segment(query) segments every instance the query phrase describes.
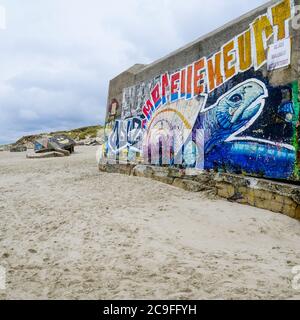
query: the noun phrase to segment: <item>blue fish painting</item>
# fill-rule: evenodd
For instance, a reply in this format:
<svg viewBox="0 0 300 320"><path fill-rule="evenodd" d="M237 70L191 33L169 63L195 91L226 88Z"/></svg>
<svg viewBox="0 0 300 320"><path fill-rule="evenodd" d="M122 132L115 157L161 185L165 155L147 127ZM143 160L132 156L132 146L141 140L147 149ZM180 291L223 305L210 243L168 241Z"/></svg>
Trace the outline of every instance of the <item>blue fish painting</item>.
<svg viewBox="0 0 300 320"><path fill-rule="evenodd" d="M272 141L250 135L243 134L258 120L262 113L266 104L266 100L269 96L268 90L266 86L262 81L253 78L240 83L224 94L211 106L205 106L199 115L194 130L203 130L204 134L204 165L205 169L214 169L216 168L230 172L240 173L244 171L252 174L281 179L286 178L292 175L296 158L295 148L290 144ZM286 118L290 121L290 116L294 111L291 103L279 107L280 112L286 112Z"/></svg>

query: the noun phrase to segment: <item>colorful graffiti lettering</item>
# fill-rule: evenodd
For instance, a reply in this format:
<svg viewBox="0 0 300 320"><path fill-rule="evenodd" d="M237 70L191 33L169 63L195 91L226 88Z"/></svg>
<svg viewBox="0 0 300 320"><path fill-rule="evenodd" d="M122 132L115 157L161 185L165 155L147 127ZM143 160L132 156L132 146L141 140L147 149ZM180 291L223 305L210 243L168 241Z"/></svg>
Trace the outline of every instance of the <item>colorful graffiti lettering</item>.
<svg viewBox="0 0 300 320"><path fill-rule="evenodd" d="M246 31L232 39L222 47L220 51L214 54L210 58L203 57L192 64L180 70L170 74L166 73L160 76L160 81L153 88L149 98L142 107L142 112L149 122L156 110L162 105L175 102L180 99L188 100L194 97L201 95L206 99L207 95L234 77L239 73L244 72L254 67L255 71L261 68L267 61L266 48L267 50L267 41L273 36L275 42L287 38L289 35L288 23L292 16L290 0L286 0L268 9L268 13L257 18ZM207 104L203 104L203 112Z"/></svg>

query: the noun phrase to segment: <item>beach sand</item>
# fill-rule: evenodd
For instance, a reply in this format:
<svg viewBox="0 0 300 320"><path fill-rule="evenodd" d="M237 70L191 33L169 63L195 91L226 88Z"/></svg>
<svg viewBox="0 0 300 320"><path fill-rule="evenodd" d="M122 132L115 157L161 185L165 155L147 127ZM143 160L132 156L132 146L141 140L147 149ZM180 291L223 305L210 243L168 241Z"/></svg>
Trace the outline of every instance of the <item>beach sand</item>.
<svg viewBox="0 0 300 320"><path fill-rule="evenodd" d="M0 152L0 265L6 269L6 290L0 290L0 299L264 299L300 299L300 292L292 289L292 268L300 263L300 223L282 215L217 199L212 201L201 194L187 192L152 180L98 172L95 157L97 147L77 147L74 156L63 158L27 160L24 153Z"/></svg>

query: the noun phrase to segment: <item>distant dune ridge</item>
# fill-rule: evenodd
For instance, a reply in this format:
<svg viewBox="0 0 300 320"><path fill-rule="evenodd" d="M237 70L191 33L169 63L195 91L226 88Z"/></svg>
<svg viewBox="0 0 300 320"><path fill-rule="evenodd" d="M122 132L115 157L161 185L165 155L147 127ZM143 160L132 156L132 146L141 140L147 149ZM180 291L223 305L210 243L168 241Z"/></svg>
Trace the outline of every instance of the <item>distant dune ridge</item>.
<svg viewBox="0 0 300 320"><path fill-rule="evenodd" d="M11 148L15 149L26 147L28 150L33 148L34 141L40 138L47 136L62 135L66 135L73 139L79 144L92 144L96 142L100 145L103 141L104 137L104 127L98 125L90 126L69 130L52 132L48 133L43 133L32 135L24 136L18 140L14 143L9 145L0 145L0 150L10 150Z"/></svg>

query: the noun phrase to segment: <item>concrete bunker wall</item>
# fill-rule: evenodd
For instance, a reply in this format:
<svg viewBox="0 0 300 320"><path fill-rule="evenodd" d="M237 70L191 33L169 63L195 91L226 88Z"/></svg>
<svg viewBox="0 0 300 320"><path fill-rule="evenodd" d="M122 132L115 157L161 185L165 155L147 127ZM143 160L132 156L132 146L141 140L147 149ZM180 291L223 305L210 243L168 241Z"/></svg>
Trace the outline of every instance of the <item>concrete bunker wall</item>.
<svg viewBox="0 0 300 320"><path fill-rule="evenodd" d="M292 181L300 181L298 161L299 86L300 30L292 27L292 19L296 5L300 4L299 0L285 0L283 1L272 1L165 57L149 65L137 64L110 81L106 121L106 142L103 154L104 158L163 165L189 167ZM162 149L162 141L169 147Z"/></svg>

